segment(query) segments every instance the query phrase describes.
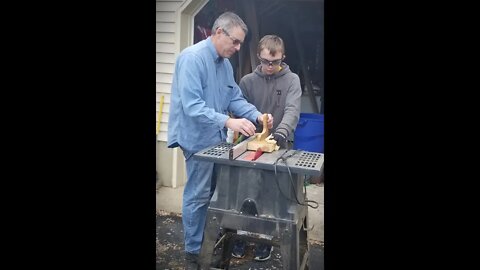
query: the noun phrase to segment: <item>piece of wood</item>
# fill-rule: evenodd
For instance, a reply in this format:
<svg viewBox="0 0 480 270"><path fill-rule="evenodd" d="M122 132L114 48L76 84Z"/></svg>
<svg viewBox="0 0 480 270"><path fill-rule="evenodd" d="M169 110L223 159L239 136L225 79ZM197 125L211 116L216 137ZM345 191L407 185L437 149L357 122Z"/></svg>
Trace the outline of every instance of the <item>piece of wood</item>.
<svg viewBox="0 0 480 270"><path fill-rule="evenodd" d="M261 133L256 133L257 142L258 141L264 141L270 134L270 133L268 129L267 122L268 124L268 116L267 114L263 114L263 129Z"/></svg>
<svg viewBox="0 0 480 270"><path fill-rule="evenodd" d="M256 133L255 135L255 139L247 143L247 150L252 150L256 151L259 147L263 152L272 152L279 149L279 146L277 146L275 140L271 141L266 139L270 136L270 132L268 128L268 116L267 114L263 114L263 129L261 133Z"/></svg>
<svg viewBox="0 0 480 270"><path fill-rule="evenodd" d="M262 141L253 140L247 143L247 150L251 150L255 151L259 148L264 152L272 152L279 149L277 149L278 146L274 143L270 143L264 140Z"/></svg>

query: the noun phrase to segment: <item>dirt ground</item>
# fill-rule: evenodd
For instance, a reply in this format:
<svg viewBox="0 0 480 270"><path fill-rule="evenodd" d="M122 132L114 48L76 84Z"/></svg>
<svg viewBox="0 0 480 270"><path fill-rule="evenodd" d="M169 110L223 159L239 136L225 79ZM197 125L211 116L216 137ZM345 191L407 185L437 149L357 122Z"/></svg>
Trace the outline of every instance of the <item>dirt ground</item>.
<svg viewBox="0 0 480 270"><path fill-rule="evenodd" d="M182 223L180 214L157 211L156 218L157 229L156 244L156 270L173 270L184 269L183 259L184 257L184 240ZM278 248L273 248L272 257L270 260L263 262L257 262L253 260L253 252L254 244L249 242L246 252L246 256L241 259L232 258L229 269L267 270L274 269L283 269L281 260L282 258ZM322 243L314 242L310 242L309 270L324 270L323 258L324 248Z"/></svg>

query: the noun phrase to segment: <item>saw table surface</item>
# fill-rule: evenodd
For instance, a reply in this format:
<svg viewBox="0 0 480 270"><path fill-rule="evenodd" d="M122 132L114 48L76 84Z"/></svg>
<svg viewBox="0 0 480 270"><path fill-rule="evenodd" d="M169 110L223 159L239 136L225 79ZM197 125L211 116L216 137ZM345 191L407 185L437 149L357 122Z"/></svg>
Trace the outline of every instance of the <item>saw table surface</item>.
<svg viewBox="0 0 480 270"><path fill-rule="evenodd" d="M215 163L224 164L235 166L248 167L261 169L274 170L284 172L289 170L293 173L298 173L316 176L320 176L323 168L324 156L322 153L310 152L299 150L290 150L282 149L268 153L263 153L256 161L246 160L246 157L249 156L252 151L246 151L234 159L230 159L229 151L233 148L234 145L229 143L222 143L215 146L204 149L194 154L194 158L201 160L210 161ZM285 158L286 162L282 159Z"/></svg>

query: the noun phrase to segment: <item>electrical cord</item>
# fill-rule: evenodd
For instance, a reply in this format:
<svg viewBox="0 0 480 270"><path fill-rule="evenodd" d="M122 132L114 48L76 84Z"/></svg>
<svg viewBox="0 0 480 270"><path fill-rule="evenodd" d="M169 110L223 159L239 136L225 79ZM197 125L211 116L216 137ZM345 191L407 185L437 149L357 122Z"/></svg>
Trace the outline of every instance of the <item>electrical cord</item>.
<svg viewBox="0 0 480 270"><path fill-rule="evenodd" d="M287 151L275 161L274 166L275 176L277 176L277 165L278 161L282 160L287 168L289 174L290 182L292 186L293 192L294 190L295 201L293 200L288 196L284 193L279 184L278 179L279 178L275 177L276 182L279 189L284 197L293 202L297 201L296 202L297 204L310 207L314 209L318 208L319 205L318 202L311 200L305 200L304 198L304 203L302 203L298 200L297 193L293 179L290 169L287 163L287 160L299 152L301 150L295 150L292 154L285 156L284 155L289 151ZM304 185L304 192L306 195L306 188ZM313 203L317 206L313 206L308 203ZM306 177L305 175L304 179L305 181Z"/></svg>

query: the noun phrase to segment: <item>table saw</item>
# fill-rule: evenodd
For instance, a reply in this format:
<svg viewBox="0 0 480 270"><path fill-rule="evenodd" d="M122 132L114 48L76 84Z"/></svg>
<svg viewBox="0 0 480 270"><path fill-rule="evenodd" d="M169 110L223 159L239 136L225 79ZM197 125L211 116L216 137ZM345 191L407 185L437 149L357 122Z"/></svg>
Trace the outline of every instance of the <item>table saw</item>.
<svg viewBox="0 0 480 270"><path fill-rule="evenodd" d="M251 160L252 152L247 149L248 142L257 139L253 136L238 144L222 143L200 151L193 156L197 159L214 162L215 167L213 176L216 180L217 185L208 209L203 242L200 255L200 262L203 269L210 269L215 247L222 246L222 252L219 264L212 269L228 269L232 247L233 240L239 238L254 242L265 243L279 247L281 252L283 269L305 269L308 258L308 246L306 234L307 226L307 200L304 182L307 176L320 176L323 169L324 155L320 153L283 149L264 153L255 160ZM260 234L274 236L271 240L261 239L253 235ZM236 230L249 231L251 235L238 235ZM222 236L219 242L219 232Z"/></svg>

